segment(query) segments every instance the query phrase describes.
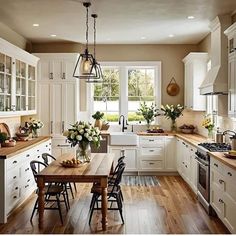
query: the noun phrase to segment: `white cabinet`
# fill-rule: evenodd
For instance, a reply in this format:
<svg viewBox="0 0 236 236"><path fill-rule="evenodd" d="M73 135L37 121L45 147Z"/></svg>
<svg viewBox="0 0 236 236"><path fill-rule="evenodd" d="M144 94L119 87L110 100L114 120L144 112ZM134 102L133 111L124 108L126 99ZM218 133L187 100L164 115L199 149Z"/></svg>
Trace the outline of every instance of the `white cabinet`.
<svg viewBox="0 0 236 236"><path fill-rule="evenodd" d="M172 136L168 137L165 137L165 170L168 171L176 171L177 169L176 164L177 166L176 153L177 153L176 150L177 146L176 142L177 142L175 137L174 136L170 137Z"/></svg>
<svg viewBox="0 0 236 236"><path fill-rule="evenodd" d="M184 180L185 180L195 193L197 193L197 163L195 159L195 156L196 148L184 141L178 138L177 139L177 147L176 151L177 159L177 170Z"/></svg>
<svg viewBox="0 0 236 236"><path fill-rule="evenodd" d="M116 166L117 162L117 161L123 154L124 152L125 157L124 161L126 164L125 172L130 171L137 171L137 159L136 161L137 153L137 149L136 147L126 146L110 146L109 148L109 152L115 154L114 166Z"/></svg>
<svg viewBox="0 0 236 236"><path fill-rule="evenodd" d="M232 233L236 233L236 189L235 185L236 175L236 171L215 159L215 158L211 157L210 176L210 203L216 212L218 216L229 230Z"/></svg>
<svg viewBox="0 0 236 236"><path fill-rule="evenodd" d="M77 54L37 54L40 58L38 73L38 115L40 120L44 123L44 127L40 131L40 135L50 135L54 138L58 138L62 141L61 145L64 145L65 140L62 136L63 132L69 128L70 128L70 124L74 124L78 120L79 108L79 83L78 79L73 78L73 74L74 64L77 58ZM52 151L58 156L61 152L65 151L65 147L57 147L57 149Z"/></svg>
<svg viewBox="0 0 236 236"><path fill-rule="evenodd" d="M15 116L25 115L36 114L36 99L37 101L36 86L37 78L36 73L36 69L38 58L19 48L0 38L0 116Z"/></svg>
<svg viewBox="0 0 236 236"><path fill-rule="evenodd" d="M202 95L200 95L200 91L199 88L201 84L205 77L207 70L207 66L208 54L206 53L189 53L183 60L185 68L185 86L184 93L185 95L184 100L185 108L190 109L196 111L205 111L206 109L206 96Z"/></svg>
<svg viewBox="0 0 236 236"><path fill-rule="evenodd" d="M45 141L27 150L7 159L0 159L0 219L0 223L6 223L7 219L7 216L27 198L32 194L36 187L35 179L34 178L30 166L30 162L33 160L37 160L42 161L41 157L42 153L51 153L51 140L45 140Z"/></svg>

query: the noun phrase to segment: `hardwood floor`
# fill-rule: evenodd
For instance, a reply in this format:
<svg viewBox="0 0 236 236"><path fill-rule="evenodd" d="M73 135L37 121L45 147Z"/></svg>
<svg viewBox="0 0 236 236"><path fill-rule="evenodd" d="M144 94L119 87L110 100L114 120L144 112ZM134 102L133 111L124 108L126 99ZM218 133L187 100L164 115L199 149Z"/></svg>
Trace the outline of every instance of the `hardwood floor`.
<svg viewBox="0 0 236 236"><path fill-rule="evenodd" d="M214 217L209 217L197 200L195 196L185 182L178 176L158 176L159 186L122 186L124 197L124 212L125 224L121 225L121 220L118 211L108 211L108 227L105 233L110 234L158 234L162 233L183 234L208 234L212 233L217 234L222 234L229 233L220 220ZM32 225L29 221L35 199L35 194L8 218L8 224L0 224L0 234L33 234L37 233L56 234L77 234L104 233L101 229L101 213L95 211L90 227L88 223L89 207L91 197L90 190L91 184L77 184L78 193L75 200L71 200L71 208L68 214L64 208L63 213L64 225L62 226L60 222L59 216L57 211L45 211L44 219L45 222L43 231L38 229L38 215L34 216Z"/></svg>

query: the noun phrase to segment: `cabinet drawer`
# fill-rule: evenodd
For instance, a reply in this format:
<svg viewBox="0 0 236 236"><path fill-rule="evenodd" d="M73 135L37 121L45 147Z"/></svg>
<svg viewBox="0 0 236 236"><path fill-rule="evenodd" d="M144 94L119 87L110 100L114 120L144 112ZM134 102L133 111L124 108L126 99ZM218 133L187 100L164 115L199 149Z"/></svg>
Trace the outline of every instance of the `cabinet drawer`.
<svg viewBox="0 0 236 236"><path fill-rule="evenodd" d="M212 169L211 172L211 183L215 185L220 189L222 190L220 191L224 191L225 187L225 180L224 176L214 169Z"/></svg>
<svg viewBox="0 0 236 236"><path fill-rule="evenodd" d="M145 147L141 148L141 155L156 156L156 155L163 156L164 151L162 147Z"/></svg>
<svg viewBox="0 0 236 236"><path fill-rule="evenodd" d="M21 182L17 181L15 182L14 182L8 185L7 190L7 196L9 196L15 191L19 191L20 187L20 183Z"/></svg>
<svg viewBox="0 0 236 236"><path fill-rule="evenodd" d="M223 197L222 190L219 188L214 184L211 187L211 192L210 196L211 200L211 204L214 209L216 212L219 218L221 218L223 214L224 205L223 202Z"/></svg>
<svg viewBox="0 0 236 236"><path fill-rule="evenodd" d="M10 171L10 169L7 173L7 185L8 185L14 182L19 182L20 180L20 168L17 167L13 169Z"/></svg>
<svg viewBox="0 0 236 236"><path fill-rule="evenodd" d="M146 137L140 137L140 145L143 146L151 146L155 147L164 146L164 138L162 137L155 137L150 136Z"/></svg>
<svg viewBox="0 0 236 236"><path fill-rule="evenodd" d="M16 189L18 190L15 190L10 193L9 194L8 196L7 194L7 211L8 213L17 205L20 200L20 189Z"/></svg>
<svg viewBox="0 0 236 236"><path fill-rule="evenodd" d="M154 161L143 160L142 162L141 160L141 168L144 169L152 169L156 170L163 169L163 163L164 165L163 161L154 160Z"/></svg>
<svg viewBox="0 0 236 236"><path fill-rule="evenodd" d="M225 165L224 166L224 175L225 175L227 180L229 181L233 181L235 184L236 175L236 171L229 167Z"/></svg>
<svg viewBox="0 0 236 236"><path fill-rule="evenodd" d="M210 159L210 163L211 167L217 170L221 173L223 173L223 167L222 163L217 160L216 159L211 157Z"/></svg>

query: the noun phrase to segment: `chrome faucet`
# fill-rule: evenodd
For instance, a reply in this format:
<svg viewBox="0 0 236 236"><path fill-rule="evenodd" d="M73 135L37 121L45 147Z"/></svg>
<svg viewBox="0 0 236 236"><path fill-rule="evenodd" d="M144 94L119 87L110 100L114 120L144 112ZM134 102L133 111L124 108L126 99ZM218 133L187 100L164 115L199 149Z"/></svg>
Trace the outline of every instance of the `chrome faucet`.
<svg viewBox="0 0 236 236"><path fill-rule="evenodd" d="M124 115L120 115L119 120L119 125L121 125L121 118L123 118L122 121L122 132L125 132L123 131L127 129L127 127L125 125L125 119ZM126 123L127 125L127 120Z"/></svg>

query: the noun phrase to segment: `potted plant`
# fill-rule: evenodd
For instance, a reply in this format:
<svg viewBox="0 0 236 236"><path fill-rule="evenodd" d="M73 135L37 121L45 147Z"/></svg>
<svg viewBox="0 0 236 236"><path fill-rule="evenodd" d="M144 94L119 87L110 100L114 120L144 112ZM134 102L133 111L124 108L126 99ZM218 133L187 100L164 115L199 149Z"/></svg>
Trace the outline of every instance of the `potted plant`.
<svg viewBox="0 0 236 236"><path fill-rule="evenodd" d="M206 128L208 131L208 139L212 141L213 137L214 122L213 121L210 114L206 114L208 115L205 115L203 120L202 123L202 127Z"/></svg>
<svg viewBox="0 0 236 236"><path fill-rule="evenodd" d="M99 129L100 131L101 129L103 124L102 120L104 116L104 113L103 113L99 111L96 112L96 113L92 115L92 118L95 119L94 127L98 127Z"/></svg>
<svg viewBox="0 0 236 236"><path fill-rule="evenodd" d="M76 147L74 146L78 145L78 149L76 152L76 158L78 161L78 159L83 162L90 162L90 153L91 153L90 149L90 145L91 141L97 148L99 148L101 139L100 130L96 127L93 126L89 123L84 122L80 121L81 122L76 122L71 128L64 132L64 136L66 136L70 144L71 142L71 147Z"/></svg>
<svg viewBox="0 0 236 236"><path fill-rule="evenodd" d="M4 144L5 142L6 141L8 137L7 138L7 133L3 132L0 131L0 148L3 142Z"/></svg>
<svg viewBox="0 0 236 236"><path fill-rule="evenodd" d="M168 105L168 104L164 106L162 104L161 109L164 113L164 115L167 119L171 119L172 123L171 126L171 130L172 132L176 132L177 130L176 119L184 114L182 114L182 113L184 109L184 107L179 104L177 105Z"/></svg>
<svg viewBox="0 0 236 236"><path fill-rule="evenodd" d="M148 130L150 127L151 122L153 122L155 117L160 115L156 106L152 103L150 107L145 103L147 102L142 102L144 103L140 103L140 108L139 108L137 113L138 115L142 115L146 121L147 125Z"/></svg>

